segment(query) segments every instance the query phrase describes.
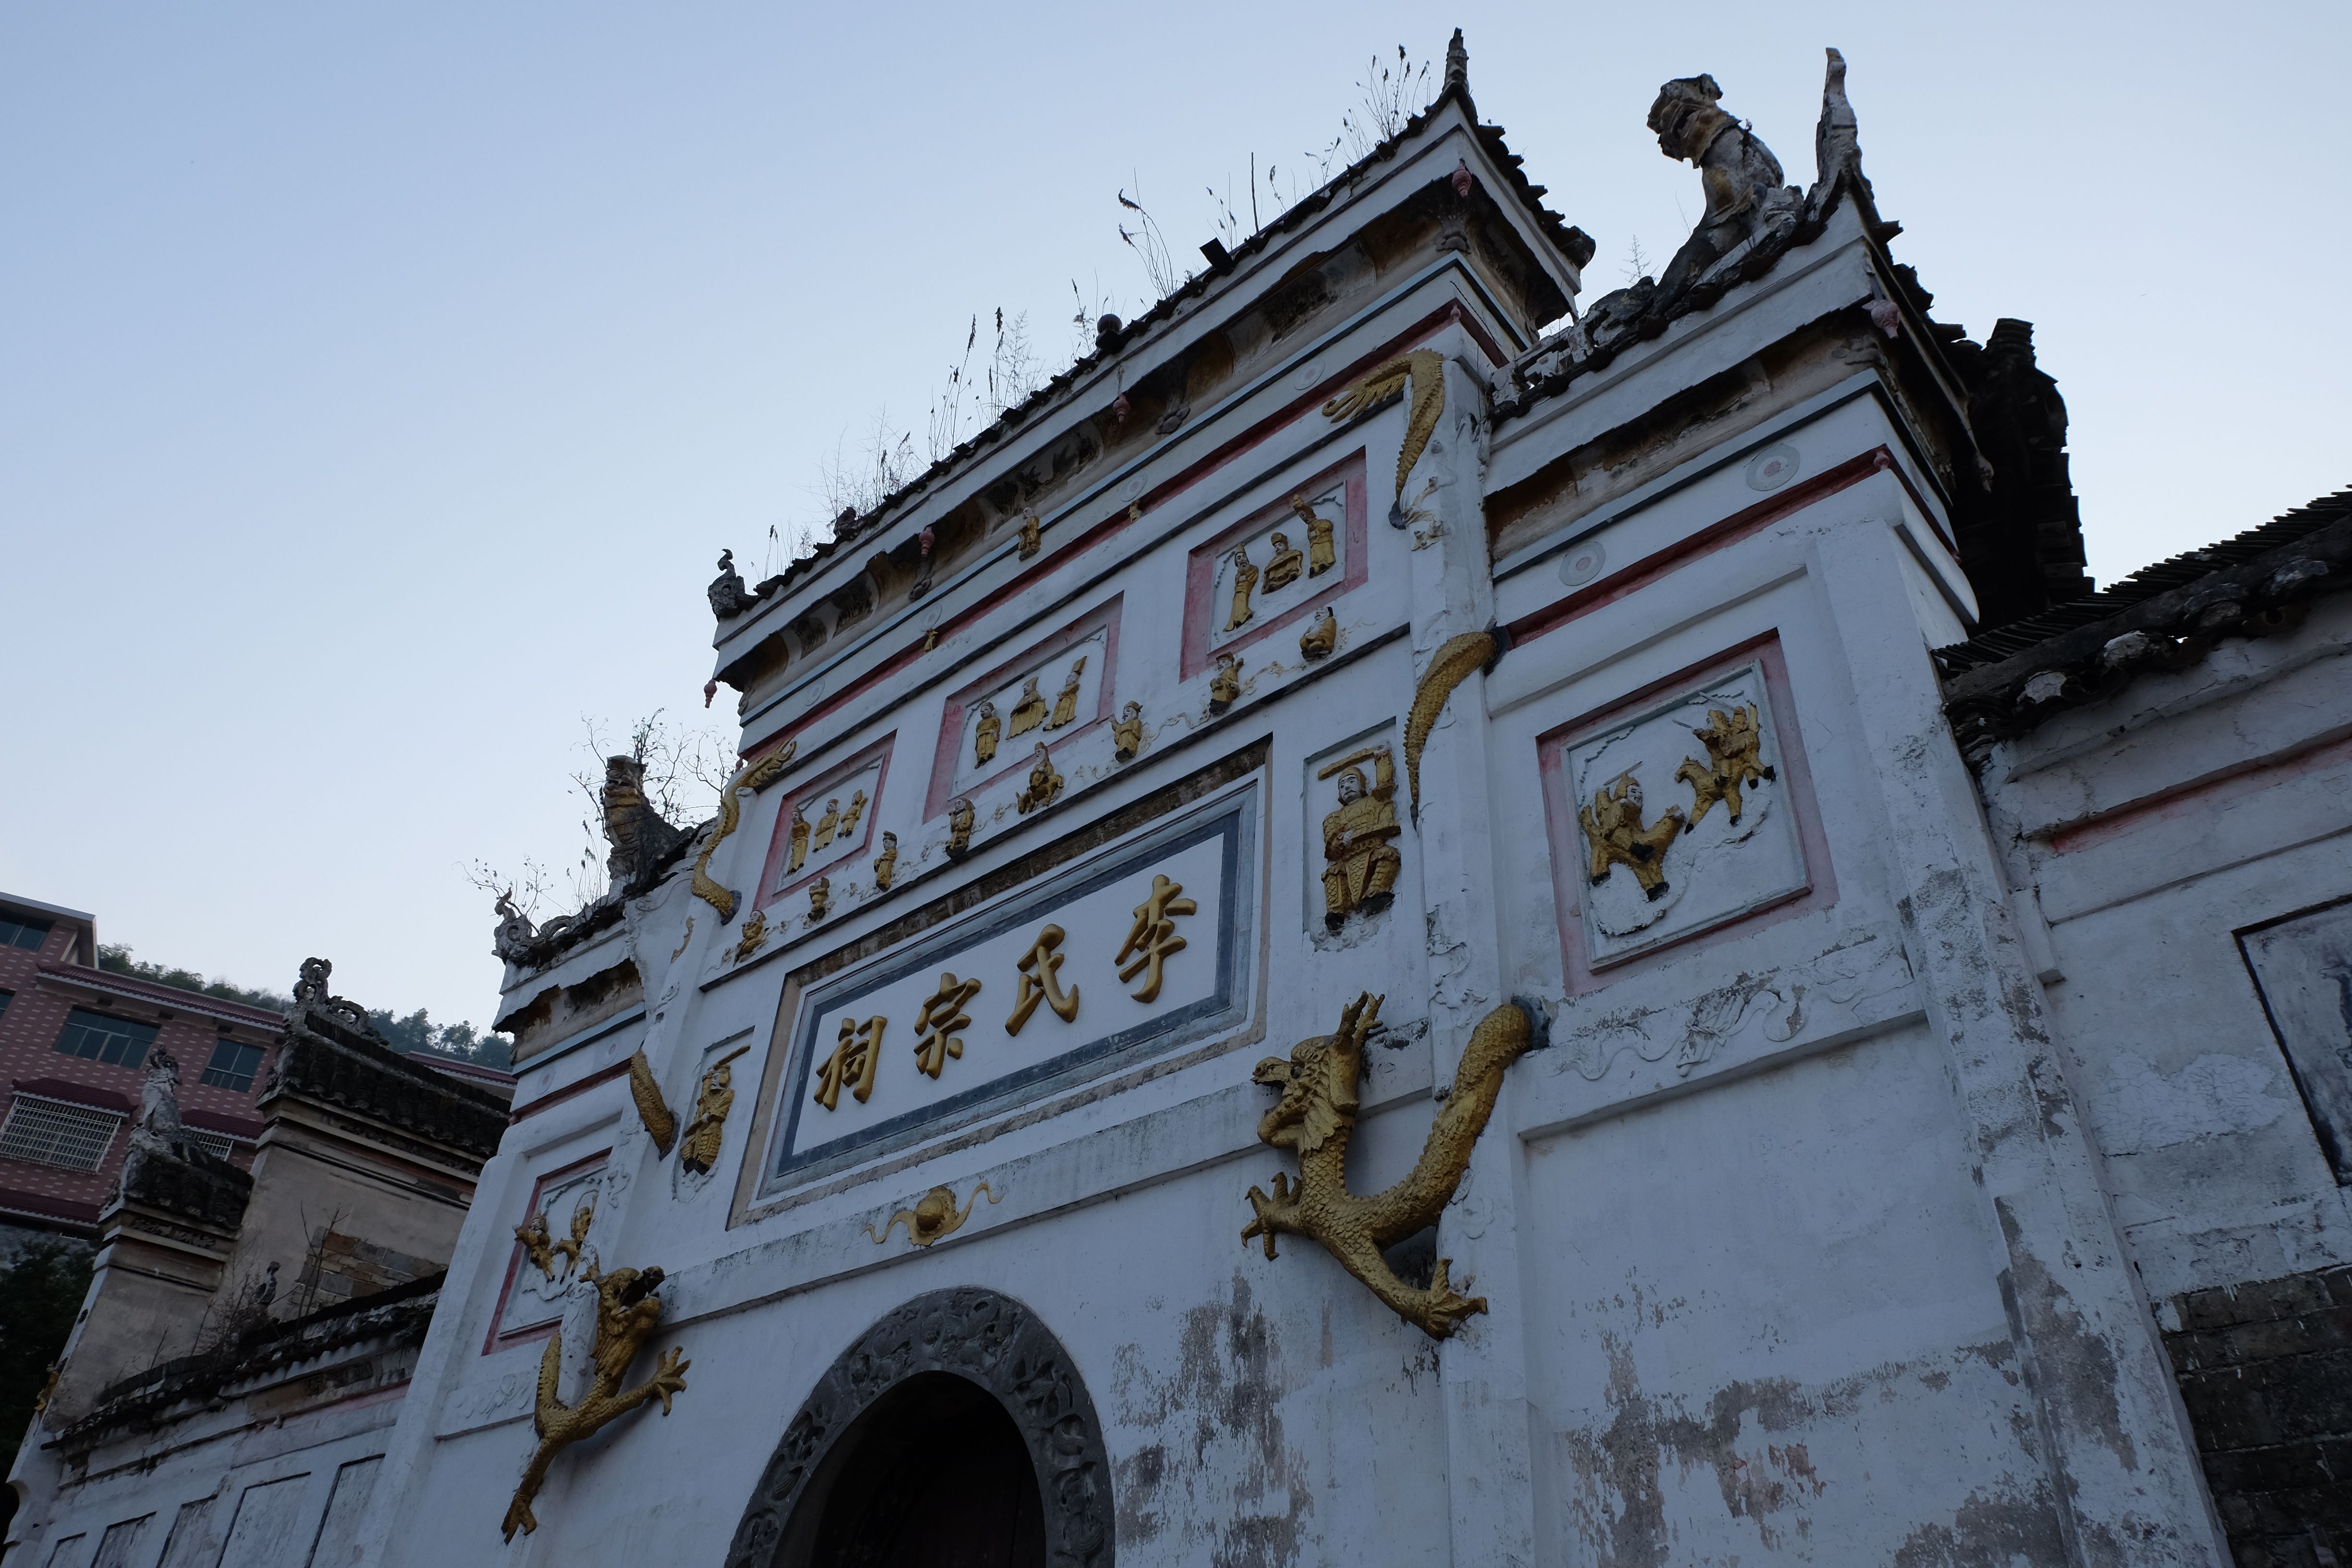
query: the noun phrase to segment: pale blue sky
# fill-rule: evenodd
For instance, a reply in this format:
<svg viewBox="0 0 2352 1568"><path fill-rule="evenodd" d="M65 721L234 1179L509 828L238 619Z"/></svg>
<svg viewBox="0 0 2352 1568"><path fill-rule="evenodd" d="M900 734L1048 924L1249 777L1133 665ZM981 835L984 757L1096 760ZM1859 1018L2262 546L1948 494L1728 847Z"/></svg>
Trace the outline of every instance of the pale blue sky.
<svg viewBox="0 0 2352 1568"><path fill-rule="evenodd" d="M703 586L722 545L759 565L768 526L814 518L820 462L882 409L916 422L975 310L1024 310L1054 365L1069 347L1070 279L1139 303L1145 278L1117 237L1114 191L1139 182L1181 257L1213 231L1204 188L1329 142L1373 51L1434 57L1465 26L1477 104L1600 248L1586 299L1617 286L1631 239L1662 263L1699 206L1696 174L1660 157L1642 121L1661 79L1706 70L1804 184L1825 43L1845 51L1867 169L1944 321L2026 317L2066 395L2094 570L2103 580L2352 481L2352 333L2340 299L2352 236L2340 111L2352 7L1814 5L876 7L686 5L140 5L13 2L0 13L0 612L7 631L0 889L95 911L102 935L152 957L283 990L307 953L334 959L339 990L370 1003L487 1021L499 974L466 860L564 859L578 845L565 784L585 714L620 724L659 707L695 720L710 662Z"/></svg>

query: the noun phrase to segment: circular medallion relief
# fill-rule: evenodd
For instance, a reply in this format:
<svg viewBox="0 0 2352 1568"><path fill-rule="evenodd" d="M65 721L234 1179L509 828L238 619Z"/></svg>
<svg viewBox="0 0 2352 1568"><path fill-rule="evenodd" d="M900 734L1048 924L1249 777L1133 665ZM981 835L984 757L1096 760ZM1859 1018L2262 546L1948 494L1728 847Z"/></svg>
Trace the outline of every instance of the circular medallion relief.
<svg viewBox="0 0 2352 1568"><path fill-rule="evenodd" d="M1599 576L1605 564L1606 557L1602 545L1596 540L1587 540L1570 546L1561 563L1559 572L1559 578L1566 585L1576 586L1590 583Z"/></svg>
<svg viewBox="0 0 2352 1568"><path fill-rule="evenodd" d="M1786 443L1775 443L1756 455L1748 463L1745 472L1746 481L1750 488L1759 492L1778 489L1797 473L1800 464L1800 455L1794 447Z"/></svg>

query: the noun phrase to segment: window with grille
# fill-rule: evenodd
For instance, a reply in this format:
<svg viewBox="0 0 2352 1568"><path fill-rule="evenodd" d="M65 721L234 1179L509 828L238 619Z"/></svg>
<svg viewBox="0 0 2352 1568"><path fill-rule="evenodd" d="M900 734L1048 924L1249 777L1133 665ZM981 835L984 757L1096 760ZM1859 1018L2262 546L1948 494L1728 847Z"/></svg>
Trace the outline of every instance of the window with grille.
<svg viewBox="0 0 2352 1568"><path fill-rule="evenodd" d="M52 927L51 921L37 920L20 920L0 916L0 945L37 952L43 946Z"/></svg>
<svg viewBox="0 0 2352 1568"><path fill-rule="evenodd" d="M250 1090L265 1048L224 1037L217 1040L209 1062L201 1075L202 1083L242 1093Z"/></svg>
<svg viewBox="0 0 2352 1568"><path fill-rule="evenodd" d="M191 1140L206 1152L220 1160L226 1161L231 1157L234 1141L226 1135L191 1128L186 1130Z"/></svg>
<svg viewBox="0 0 2352 1568"><path fill-rule="evenodd" d="M123 1119L119 1114L20 1095L12 1101L5 1124L0 1126L0 1155L80 1171L97 1170Z"/></svg>
<svg viewBox="0 0 2352 1568"><path fill-rule="evenodd" d="M136 1068L142 1065L159 1031L155 1026L118 1019L79 1008L72 1009L54 1047L58 1053Z"/></svg>

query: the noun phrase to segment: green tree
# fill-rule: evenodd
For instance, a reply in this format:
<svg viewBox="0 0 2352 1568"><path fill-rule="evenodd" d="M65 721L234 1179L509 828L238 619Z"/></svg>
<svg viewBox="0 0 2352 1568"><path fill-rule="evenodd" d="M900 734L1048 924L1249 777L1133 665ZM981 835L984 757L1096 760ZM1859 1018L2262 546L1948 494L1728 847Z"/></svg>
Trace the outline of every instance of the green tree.
<svg viewBox="0 0 2352 1568"><path fill-rule="evenodd" d="M13 1457L32 1421L34 1405L47 1383L49 1365L62 1352L90 1281L92 1251L87 1244L65 1238L45 1237L29 1242L10 1264L0 1268L0 1450Z"/></svg>

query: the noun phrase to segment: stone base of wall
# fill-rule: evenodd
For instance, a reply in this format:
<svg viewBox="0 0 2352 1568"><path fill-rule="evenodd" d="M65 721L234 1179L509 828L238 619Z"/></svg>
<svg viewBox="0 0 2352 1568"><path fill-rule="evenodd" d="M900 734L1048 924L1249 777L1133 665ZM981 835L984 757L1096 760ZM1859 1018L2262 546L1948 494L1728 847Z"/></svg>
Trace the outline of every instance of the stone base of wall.
<svg viewBox="0 0 2352 1568"><path fill-rule="evenodd" d="M2179 1327L2164 1334L2215 1503L2240 1568L2352 1568L2352 1267L2340 1267L2275 1279L2188 1292L2171 1302Z"/></svg>

